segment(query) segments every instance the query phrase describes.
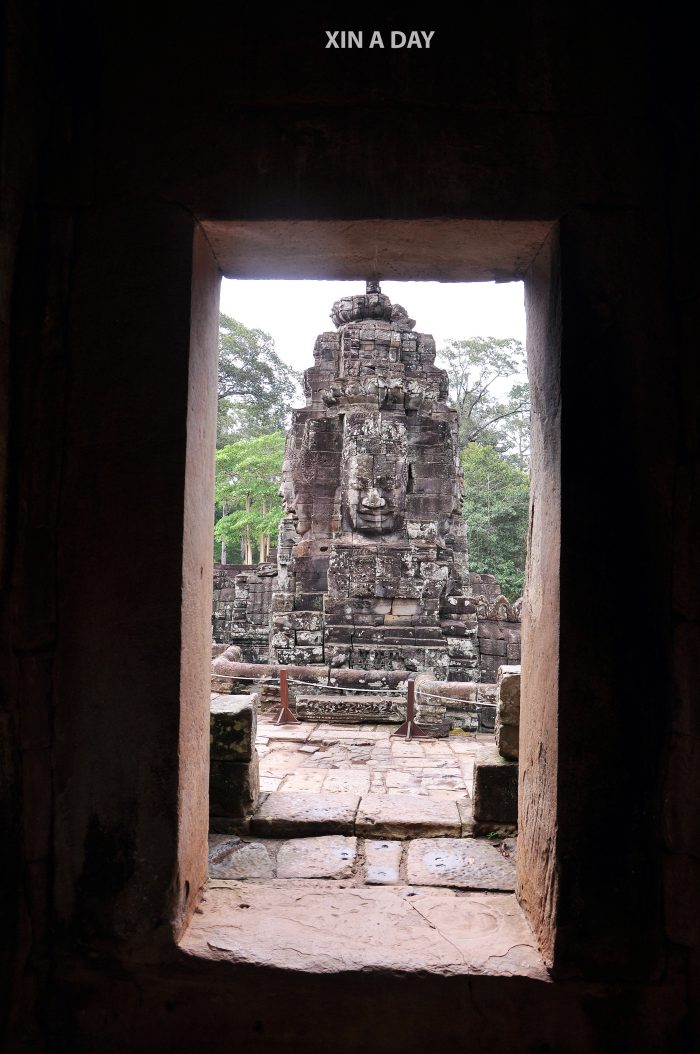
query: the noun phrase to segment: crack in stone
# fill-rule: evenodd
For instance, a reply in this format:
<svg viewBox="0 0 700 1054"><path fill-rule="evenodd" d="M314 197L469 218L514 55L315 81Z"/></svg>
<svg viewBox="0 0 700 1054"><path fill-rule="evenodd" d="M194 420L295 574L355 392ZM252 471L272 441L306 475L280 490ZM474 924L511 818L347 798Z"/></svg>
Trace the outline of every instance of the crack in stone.
<svg viewBox="0 0 700 1054"><path fill-rule="evenodd" d="M434 931L451 946L453 947L459 957L459 961L463 966L467 961L463 952L453 941L442 932L440 928L433 923L411 900L406 901L410 907L419 914L419 915L428 925Z"/></svg>

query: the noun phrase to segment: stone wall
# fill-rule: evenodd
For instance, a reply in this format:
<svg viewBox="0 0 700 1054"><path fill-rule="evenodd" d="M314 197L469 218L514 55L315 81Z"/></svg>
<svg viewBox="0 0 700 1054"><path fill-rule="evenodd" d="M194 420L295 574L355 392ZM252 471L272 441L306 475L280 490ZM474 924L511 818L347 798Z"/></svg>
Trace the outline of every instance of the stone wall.
<svg viewBox="0 0 700 1054"><path fill-rule="evenodd" d="M253 663L267 663L269 652L270 618L273 591L276 585L277 571L275 564L266 563L254 567L243 565L214 565L212 630L214 643L223 644L237 644L241 649L242 661Z"/></svg>
<svg viewBox="0 0 700 1054"><path fill-rule="evenodd" d="M213 619L213 639L216 644L237 644L241 649L242 662L268 663L271 638L274 644L292 644L295 656L303 646L312 663L327 663L324 639L333 640L333 629L325 636L322 628L327 624L323 611L274 612L278 578L277 567L269 562L255 567L240 565L214 565ZM470 573L465 578L469 605L475 610L453 621L459 625L467 615L476 618L476 633L472 622L464 637L455 636L447 645L454 651L461 647L459 640L468 640L468 648L476 650L478 661L463 679L495 684L498 666L503 663L516 664L520 661L520 611L518 605L510 605L501 594L499 584L493 576ZM464 606L463 601L447 597L447 611ZM446 673L450 680L460 680L454 668Z"/></svg>

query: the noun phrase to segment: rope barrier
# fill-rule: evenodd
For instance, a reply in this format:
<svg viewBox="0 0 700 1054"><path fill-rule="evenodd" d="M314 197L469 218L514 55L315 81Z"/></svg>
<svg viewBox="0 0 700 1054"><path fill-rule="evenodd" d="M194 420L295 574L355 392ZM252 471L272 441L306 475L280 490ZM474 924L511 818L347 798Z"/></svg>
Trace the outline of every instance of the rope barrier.
<svg viewBox="0 0 700 1054"><path fill-rule="evenodd" d="M376 694L380 695L395 694L405 697L406 693L403 689L378 689L369 687L363 688L356 688L339 685L321 684L317 682L309 682L293 678L288 678L288 683L293 684L312 687L324 690L335 690L345 692L354 692L366 694ZM498 704L484 701L464 700L454 697L449 697L424 691L418 687L416 694L422 698L496 709ZM242 681L248 681L256 683L264 681L268 684L279 684L279 678L263 674L258 677L218 674L213 674L223 679Z"/></svg>
<svg viewBox="0 0 700 1054"><path fill-rule="evenodd" d="M470 705L484 707L497 708L498 704L484 701L465 700L453 697L449 697L423 692L419 687L417 693L420 697L428 699L435 699L455 703L455 702Z"/></svg>
<svg viewBox="0 0 700 1054"><path fill-rule="evenodd" d="M359 688L346 687L338 685L327 685L316 682L308 682L292 678L288 678L288 683L308 686L325 690L332 690L379 694L398 694L403 696L407 693L402 689L387 689ZM246 681L257 682L264 681L268 684L275 684L280 683L278 678L276 678L271 675L260 675L260 677L250 677L235 675L218 674L213 670L213 675L225 679L237 681Z"/></svg>
<svg viewBox="0 0 700 1054"><path fill-rule="evenodd" d="M308 682L290 678L288 683L315 687L327 690L332 690L356 692L360 692L366 694L378 694L382 695L389 694L398 694L405 696L406 693L401 689L383 689L361 688L354 688L337 685L321 685L314 682Z"/></svg>
<svg viewBox="0 0 700 1054"><path fill-rule="evenodd" d="M216 671L212 671L212 675L224 679L257 682L265 679L268 675L261 675L258 677L249 677L238 675L228 675L216 673ZM275 679L275 683L279 683L278 679Z"/></svg>

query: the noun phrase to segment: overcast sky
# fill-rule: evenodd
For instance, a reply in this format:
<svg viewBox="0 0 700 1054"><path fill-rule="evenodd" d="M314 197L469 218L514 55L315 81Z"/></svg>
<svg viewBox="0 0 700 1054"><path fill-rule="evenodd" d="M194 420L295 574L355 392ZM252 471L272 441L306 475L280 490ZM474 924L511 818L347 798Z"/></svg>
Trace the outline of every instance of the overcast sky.
<svg viewBox="0 0 700 1054"><path fill-rule="evenodd" d="M321 332L335 329L329 317L333 302L344 295L364 292L364 282L302 281L223 280L221 291L221 310L251 328L259 328L272 335L278 354L294 368L302 370L313 365L313 349L316 337ZM522 283L482 283L454 284L431 282L387 282L382 283L382 291L395 303L402 304L416 321L416 331L433 334L439 347L449 339L466 339L474 336L515 337L525 344L525 321Z"/></svg>

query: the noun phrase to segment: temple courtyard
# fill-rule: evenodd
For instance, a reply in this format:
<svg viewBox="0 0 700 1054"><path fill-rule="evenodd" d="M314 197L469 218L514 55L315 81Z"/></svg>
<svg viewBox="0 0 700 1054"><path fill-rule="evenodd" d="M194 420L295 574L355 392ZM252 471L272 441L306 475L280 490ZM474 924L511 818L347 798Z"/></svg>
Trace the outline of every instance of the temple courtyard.
<svg viewBox="0 0 700 1054"><path fill-rule="evenodd" d="M212 879L249 880L329 880L349 886L376 885L440 886L455 889L508 892L514 888L515 840L504 827L476 831L472 815L472 783L475 760L494 751L493 734L452 734L442 739L405 739L394 736L396 725L370 724L355 726L307 723L276 726L269 714L258 717L256 744L260 767L260 798L253 816L235 831L213 832L210 837L210 874Z"/></svg>

